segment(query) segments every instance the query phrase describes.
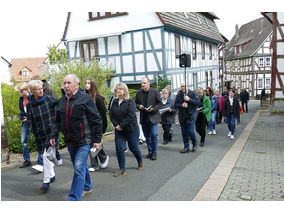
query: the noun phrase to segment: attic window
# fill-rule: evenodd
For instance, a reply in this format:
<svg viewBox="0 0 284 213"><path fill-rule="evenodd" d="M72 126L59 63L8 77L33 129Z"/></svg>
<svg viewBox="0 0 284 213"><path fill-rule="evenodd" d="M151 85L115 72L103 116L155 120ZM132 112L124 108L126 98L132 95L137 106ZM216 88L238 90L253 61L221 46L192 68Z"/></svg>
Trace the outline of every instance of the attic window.
<svg viewBox="0 0 284 213"><path fill-rule="evenodd" d="M23 70L22 73L22 77L29 77L30 76L30 72L27 70Z"/></svg>
<svg viewBox="0 0 284 213"><path fill-rule="evenodd" d="M250 33L254 32L254 29L251 29Z"/></svg>
<svg viewBox="0 0 284 213"><path fill-rule="evenodd" d="M264 29L261 30L261 32L260 30L258 34L260 35L263 31Z"/></svg>
<svg viewBox="0 0 284 213"><path fill-rule="evenodd" d="M120 16L124 15L128 15L128 13L126 12L91 12L87 13L89 14L89 21L101 19L112 17Z"/></svg>

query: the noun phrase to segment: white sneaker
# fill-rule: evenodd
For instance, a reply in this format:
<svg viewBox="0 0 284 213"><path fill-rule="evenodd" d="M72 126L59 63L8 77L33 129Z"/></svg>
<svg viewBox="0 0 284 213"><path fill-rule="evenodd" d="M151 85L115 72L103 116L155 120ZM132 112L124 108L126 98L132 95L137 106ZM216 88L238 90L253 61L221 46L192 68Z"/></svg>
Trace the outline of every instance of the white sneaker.
<svg viewBox="0 0 284 213"><path fill-rule="evenodd" d="M62 165L63 161L62 163L62 159L61 159L59 160L58 161L58 165Z"/></svg>
<svg viewBox="0 0 284 213"><path fill-rule="evenodd" d="M109 160L109 156L108 155L104 163L101 164L101 168L103 168L103 169L107 167L108 165Z"/></svg>
<svg viewBox="0 0 284 213"><path fill-rule="evenodd" d="M100 169L98 168L100 167L94 168L94 167L90 167L89 170L89 172L93 172Z"/></svg>
<svg viewBox="0 0 284 213"><path fill-rule="evenodd" d="M37 170L35 171L43 172L43 166L37 164L33 166L32 165L32 169Z"/></svg>
<svg viewBox="0 0 284 213"><path fill-rule="evenodd" d="M234 139L234 135L231 135L230 138L231 139L233 140Z"/></svg>
<svg viewBox="0 0 284 213"><path fill-rule="evenodd" d="M210 131L209 130L208 135L212 135L212 131Z"/></svg>
<svg viewBox="0 0 284 213"><path fill-rule="evenodd" d="M227 136L230 137L231 136L231 132L229 132Z"/></svg>
<svg viewBox="0 0 284 213"><path fill-rule="evenodd" d="M213 133L213 135L216 135L216 130L214 128Z"/></svg>

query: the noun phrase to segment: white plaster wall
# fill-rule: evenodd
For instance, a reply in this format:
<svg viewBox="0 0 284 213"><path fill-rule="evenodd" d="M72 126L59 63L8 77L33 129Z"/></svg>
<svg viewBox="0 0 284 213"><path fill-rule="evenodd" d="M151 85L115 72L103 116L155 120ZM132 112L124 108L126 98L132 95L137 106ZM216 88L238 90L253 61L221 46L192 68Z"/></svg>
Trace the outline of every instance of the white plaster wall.
<svg viewBox="0 0 284 213"><path fill-rule="evenodd" d="M111 36L113 37L109 37L108 40L108 54L118 54L119 52L119 45L118 36Z"/></svg>
<svg viewBox="0 0 284 213"><path fill-rule="evenodd" d="M137 51L142 51L143 49L143 37L142 32L135 32L134 34L133 32L134 40L134 50ZM129 43L130 45L132 44L130 43Z"/></svg>
<svg viewBox="0 0 284 213"><path fill-rule="evenodd" d="M66 40L75 39L80 39L80 38L96 36L114 33L117 32L122 32L135 30L140 29L156 27L163 26L161 22L157 16L155 12L129 12L128 15L121 16L102 19L92 21L88 21L88 12L71 12L68 28L66 35Z"/></svg>
<svg viewBox="0 0 284 213"><path fill-rule="evenodd" d="M131 35L132 34L128 33L121 36L122 47L122 51L123 53L130 52L131 52Z"/></svg>
<svg viewBox="0 0 284 213"><path fill-rule="evenodd" d="M124 70L123 68L124 72L125 73L133 73L133 66L132 59L132 55L127 55L129 56L123 56L123 62Z"/></svg>
<svg viewBox="0 0 284 213"><path fill-rule="evenodd" d="M99 38L98 41L98 49L99 55L105 55L106 54L105 49L105 45L104 38Z"/></svg>

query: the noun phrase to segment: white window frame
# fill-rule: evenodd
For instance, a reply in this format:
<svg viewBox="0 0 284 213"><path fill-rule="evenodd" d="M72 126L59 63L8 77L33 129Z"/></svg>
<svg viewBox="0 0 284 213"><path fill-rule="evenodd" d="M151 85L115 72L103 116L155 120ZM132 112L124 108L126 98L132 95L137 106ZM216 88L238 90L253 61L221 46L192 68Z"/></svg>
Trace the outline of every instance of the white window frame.
<svg viewBox="0 0 284 213"><path fill-rule="evenodd" d="M264 57L259 57L259 64L258 62L259 66L259 67L263 67L264 65ZM261 62L262 60L262 64Z"/></svg>
<svg viewBox="0 0 284 213"><path fill-rule="evenodd" d="M257 83L258 85L258 89L262 89L263 87L263 79L262 78L258 78Z"/></svg>
<svg viewBox="0 0 284 213"><path fill-rule="evenodd" d="M271 66L271 57L265 57L265 66Z"/></svg>
<svg viewBox="0 0 284 213"><path fill-rule="evenodd" d="M23 70L22 73L22 77L25 78L29 78L30 76L30 72L27 70Z"/></svg>

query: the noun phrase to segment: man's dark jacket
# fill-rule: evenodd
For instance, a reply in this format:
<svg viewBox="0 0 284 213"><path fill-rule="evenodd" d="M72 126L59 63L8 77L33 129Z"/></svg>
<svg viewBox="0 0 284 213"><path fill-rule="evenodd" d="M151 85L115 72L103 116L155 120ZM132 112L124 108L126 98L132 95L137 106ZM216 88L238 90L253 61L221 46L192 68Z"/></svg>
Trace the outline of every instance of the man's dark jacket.
<svg viewBox="0 0 284 213"><path fill-rule="evenodd" d="M198 114L197 109L201 104L200 100L196 92L194 91L189 90L187 94L187 95L190 99L185 103L188 103L188 108L183 108L182 105L185 101L184 100L184 94L181 89L176 97L175 104L176 105L174 105L176 109L179 109L179 114L178 112L179 120L180 124L184 123L188 120L191 120L196 121Z"/></svg>
<svg viewBox="0 0 284 213"><path fill-rule="evenodd" d="M60 130L63 132L66 144L70 146L82 146L88 144L97 143L101 143L102 131L102 120L95 104L93 100L89 95L78 90L75 95L68 98L64 95L60 98L58 108L56 114L55 128L53 128L52 134L52 138L56 139Z"/></svg>
<svg viewBox="0 0 284 213"><path fill-rule="evenodd" d="M148 113L149 118L152 124L157 124L160 122L161 118L159 111L160 108L162 103L161 100L161 96L158 90L150 87L148 91L149 92L147 102L147 106L143 106L147 108L150 106L152 106L153 110L152 112L146 112L142 110L139 109L140 105L144 105L144 100L143 89L139 90L136 95L136 101L135 99L136 104L136 108L141 111L140 116L140 124L142 124L144 113Z"/></svg>
<svg viewBox="0 0 284 213"><path fill-rule="evenodd" d="M243 92L243 90L240 94L240 99L242 102L246 102L249 101L249 93L247 91Z"/></svg>

